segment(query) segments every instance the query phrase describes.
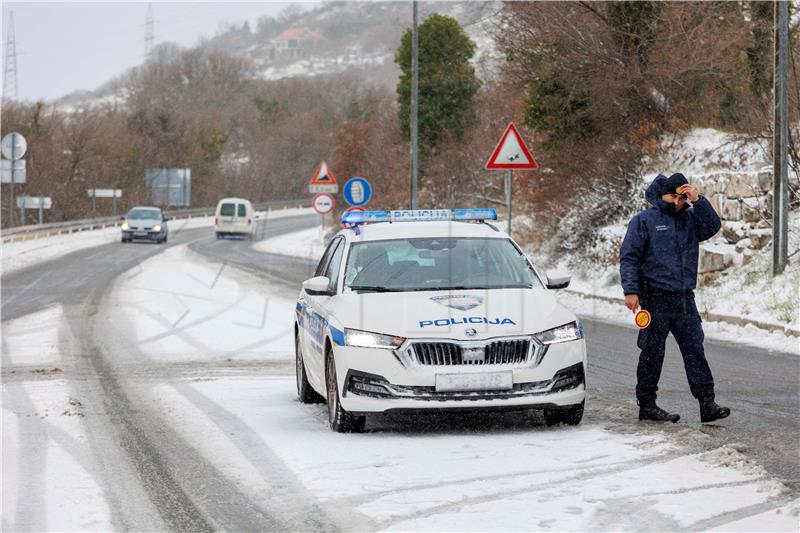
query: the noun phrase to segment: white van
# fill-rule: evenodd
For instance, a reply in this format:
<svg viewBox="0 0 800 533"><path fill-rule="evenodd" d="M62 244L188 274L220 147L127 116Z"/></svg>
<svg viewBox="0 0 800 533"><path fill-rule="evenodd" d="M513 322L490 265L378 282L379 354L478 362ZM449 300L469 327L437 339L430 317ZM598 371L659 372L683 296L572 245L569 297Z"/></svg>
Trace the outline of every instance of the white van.
<svg viewBox="0 0 800 533"><path fill-rule="evenodd" d="M251 202L245 199L239 198L224 198L218 202L215 215L214 224L217 239L221 239L231 235L238 235L252 240L255 233L256 223L256 216Z"/></svg>

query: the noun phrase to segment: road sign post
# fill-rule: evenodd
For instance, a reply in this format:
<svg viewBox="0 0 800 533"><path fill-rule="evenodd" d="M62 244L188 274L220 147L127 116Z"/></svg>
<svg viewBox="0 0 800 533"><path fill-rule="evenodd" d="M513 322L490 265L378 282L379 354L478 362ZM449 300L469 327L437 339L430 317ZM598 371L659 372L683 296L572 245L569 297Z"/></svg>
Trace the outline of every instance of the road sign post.
<svg viewBox="0 0 800 533"><path fill-rule="evenodd" d="M506 204L508 219L508 234L511 235L513 173L513 169L534 169L539 168L537 164L513 123L509 124L485 166L489 170L507 170L505 181Z"/></svg>
<svg viewBox="0 0 800 533"><path fill-rule="evenodd" d="M20 196L16 198L17 207L20 209L20 221L24 226L25 220L25 209L38 209L38 218L39 224L43 224L43 209L50 209L52 205L52 201L50 197L38 196L39 197Z"/></svg>
<svg viewBox="0 0 800 533"><path fill-rule="evenodd" d="M5 157L11 161L10 168L10 177L9 181L10 185L10 202L9 207L10 223L11 227L15 225L14 216L14 190L16 167L15 162L23 157L27 149L27 143L23 135L13 132L5 136L0 144L0 150Z"/></svg>
<svg viewBox="0 0 800 533"><path fill-rule="evenodd" d="M87 192L88 196L92 198L92 205L93 215L96 216L96 198L112 198L113 214L116 215L116 199L122 197L122 189L88 189Z"/></svg>

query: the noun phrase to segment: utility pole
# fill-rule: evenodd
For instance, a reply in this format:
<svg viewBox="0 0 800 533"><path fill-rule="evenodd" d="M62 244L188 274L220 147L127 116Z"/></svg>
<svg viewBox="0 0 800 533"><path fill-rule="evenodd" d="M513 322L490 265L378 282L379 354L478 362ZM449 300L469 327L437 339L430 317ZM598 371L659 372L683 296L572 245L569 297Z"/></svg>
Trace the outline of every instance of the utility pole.
<svg viewBox="0 0 800 533"><path fill-rule="evenodd" d="M11 11L9 17L5 55L4 72L3 79L4 81L2 99L5 101L16 101L18 97L17 66L16 48L13 11Z"/></svg>
<svg viewBox="0 0 800 533"><path fill-rule="evenodd" d="M411 129L412 182L411 183L411 209L417 209L418 169L418 79L419 75L418 46L418 1L413 0L412 51L412 106Z"/></svg>
<svg viewBox="0 0 800 533"><path fill-rule="evenodd" d="M147 62L151 57L154 46L155 39L154 30L154 20L152 8L152 4L148 3L145 26L144 49L144 62Z"/></svg>
<svg viewBox="0 0 800 533"><path fill-rule="evenodd" d="M788 261L788 85L788 2L784 0L774 2L775 18L775 44L773 156L773 276L783 273Z"/></svg>

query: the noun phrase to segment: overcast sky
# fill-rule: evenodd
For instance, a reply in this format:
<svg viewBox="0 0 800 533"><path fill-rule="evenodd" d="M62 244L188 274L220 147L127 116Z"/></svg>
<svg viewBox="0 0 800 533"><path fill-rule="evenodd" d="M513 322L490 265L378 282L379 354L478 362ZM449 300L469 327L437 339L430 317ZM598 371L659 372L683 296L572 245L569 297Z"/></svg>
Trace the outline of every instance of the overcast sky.
<svg viewBox="0 0 800 533"><path fill-rule="evenodd" d="M16 42L19 100L54 99L79 89L91 90L130 67L141 64L144 53L145 23L148 3L116 2L8 2L2 1L2 43L4 68L5 64L9 15L13 11ZM184 46L193 46L201 36L212 37L226 24L249 21L252 29L260 16L275 16L287 6L289 2L163 2L153 1L155 44L170 40Z"/></svg>

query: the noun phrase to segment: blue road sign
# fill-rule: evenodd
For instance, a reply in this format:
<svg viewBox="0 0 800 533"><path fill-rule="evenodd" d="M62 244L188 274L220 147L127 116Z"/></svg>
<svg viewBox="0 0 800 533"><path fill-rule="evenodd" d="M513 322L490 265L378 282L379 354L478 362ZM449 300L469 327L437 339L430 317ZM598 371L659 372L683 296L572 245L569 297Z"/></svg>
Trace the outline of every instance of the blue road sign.
<svg viewBox="0 0 800 533"><path fill-rule="evenodd" d="M346 182L343 189L343 197L348 204L356 207L366 205L372 197L372 188L369 182L365 179L361 177L353 177Z"/></svg>

